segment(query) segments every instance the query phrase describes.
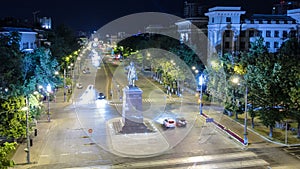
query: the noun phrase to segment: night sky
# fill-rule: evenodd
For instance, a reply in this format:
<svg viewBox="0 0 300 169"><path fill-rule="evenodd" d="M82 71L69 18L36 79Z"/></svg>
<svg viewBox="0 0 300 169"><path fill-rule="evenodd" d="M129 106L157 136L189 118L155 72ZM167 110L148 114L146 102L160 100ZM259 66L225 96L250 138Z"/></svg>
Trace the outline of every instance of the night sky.
<svg viewBox="0 0 300 169"><path fill-rule="evenodd" d="M53 26L63 23L77 31L81 30L85 31L89 31L97 30L111 21L127 15L142 12L161 12L171 14L182 17L183 13L183 5L185 0L104 0L86 0L77 2L73 0L51 0L47 1L37 0L7 0L1 2L0 9L0 16L1 18L9 16L27 19L33 21L33 11L39 11L39 17L47 16L52 18ZM241 5L245 11L255 13L270 13L271 11L273 0L220 0L209 0L202 3L212 6L233 5Z"/></svg>

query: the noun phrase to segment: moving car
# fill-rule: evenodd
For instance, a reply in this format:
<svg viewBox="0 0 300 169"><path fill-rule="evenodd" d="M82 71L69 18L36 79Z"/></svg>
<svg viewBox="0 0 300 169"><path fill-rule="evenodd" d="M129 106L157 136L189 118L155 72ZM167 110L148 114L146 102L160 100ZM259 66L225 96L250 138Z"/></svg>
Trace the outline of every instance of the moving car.
<svg viewBox="0 0 300 169"><path fill-rule="evenodd" d="M180 118L176 118L176 126L179 127L186 127L187 123L186 119L182 117L178 117Z"/></svg>
<svg viewBox="0 0 300 169"><path fill-rule="evenodd" d="M175 128L176 124L175 120L170 118L168 119L164 119L163 124L164 127L169 128Z"/></svg>
<svg viewBox="0 0 300 169"><path fill-rule="evenodd" d="M103 94L105 93L100 92L98 95L98 99L105 99L107 97Z"/></svg>

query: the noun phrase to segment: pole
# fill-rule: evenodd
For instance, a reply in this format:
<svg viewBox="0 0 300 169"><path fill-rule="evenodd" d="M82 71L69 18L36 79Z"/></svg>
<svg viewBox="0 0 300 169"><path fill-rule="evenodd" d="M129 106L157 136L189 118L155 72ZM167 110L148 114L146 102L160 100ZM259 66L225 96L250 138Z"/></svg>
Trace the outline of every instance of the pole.
<svg viewBox="0 0 300 169"><path fill-rule="evenodd" d="M28 119L29 121L28 117L29 119L28 115L29 117L28 113L29 115L29 104L28 100L29 102L27 95L26 97L26 104L27 108L26 113L26 129L27 145L27 150L25 150L27 153L27 163L30 164L30 144L29 129L29 124Z"/></svg>
<svg viewBox="0 0 300 169"><path fill-rule="evenodd" d="M48 114L47 112L48 118L48 122L50 122L50 93L48 92L47 96L48 94Z"/></svg>
<svg viewBox="0 0 300 169"><path fill-rule="evenodd" d="M64 68L63 76L63 80L64 94L64 102L66 102L66 82L65 78L66 74L66 70Z"/></svg>
<svg viewBox="0 0 300 169"><path fill-rule="evenodd" d="M287 132L288 124L286 120L285 131L285 144L289 143L288 142L288 137Z"/></svg>
<svg viewBox="0 0 300 169"><path fill-rule="evenodd" d="M200 89L200 108L199 106L200 110L200 115L202 115L202 92L203 86L202 88L203 84L201 82L200 86L201 84ZM201 74L201 76L202 76L202 75Z"/></svg>
<svg viewBox="0 0 300 169"><path fill-rule="evenodd" d="M246 85L245 94L245 112L244 127L244 145L248 145L247 130L247 98L248 88Z"/></svg>

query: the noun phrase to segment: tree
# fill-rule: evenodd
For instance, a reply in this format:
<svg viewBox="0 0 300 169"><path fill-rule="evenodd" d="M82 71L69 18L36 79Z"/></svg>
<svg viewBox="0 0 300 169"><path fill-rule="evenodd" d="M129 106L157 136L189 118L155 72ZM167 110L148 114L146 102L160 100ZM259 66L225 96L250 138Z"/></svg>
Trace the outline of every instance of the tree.
<svg viewBox="0 0 300 169"><path fill-rule="evenodd" d="M48 35L48 39L51 43L50 49L53 56L57 61L61 66L64 62L64 57L70 54L74 51L78 50L80 47L80 43L79 43L74 31L70 28L67 26L63 24L56 26L54 30L55 31L49 31L47 37Z"/></svg>
<svg viewBox="0 0 300 169"><path fill-rule="evenodd" d="M20 138L26 134L26 112L21 109L26 106L25 101L25 100L23 96L19 96L17 97L11 97L5 101L1 100L1 104L0 111L1 109L0 124L0 134L1 136L5 136L9 138L17 139Z"/></svg>
<svg viewBox="0 0 300 169"><path fill-rule="evenodd" d="M0 147L0 169L7 169L8 167L12 167L14 166L14 162L12 160L8 159L8 156L11 151L15 149L15 147L16 143L10 143L6 142L5 144L4 142L4 145Z"/></svg>
<svg viewBox="0 0 300 169"><path fill-rule="evenodd" d="M209 81L208 79L207 86L207 90L209 95L212 100L210 101L214 101L216 98L218 102L219 101L223 102L225 104L225 108L228 108L232 101L232 95L228 95L229 91L228 81L227 76L223 68L223 64L221 60L218 55L215 52L213 55L209 57L208 63L205 69L205 74L207 74Z"/></svg>
<svg viewBox="0 0 300 169"><path fill-rule="evenodd" d="M244 89L237 84L233 84L232 80L235 76L239 76L239 78L242 78L245 73L244 69L240 64L240 58L233 55L229 53L226 53L226 54L218 56L218 58L220 61L220 65L222 69L218 69L220 70L224 73L220 74L222 75L222 79L225 79L218 82L220 84L225 83L226 88L225 93L226 91L226 96L224 101L225 105L225 109L227 109L235 114L235 119L238 119L238 114L239 114L243 113L242 109L244 101L242 101L243 99L244 93ZM219 85L217 89L219 91L220 91L224 90L224 86ZM243 79L239 80L242 81Z"/></svg>
<svg viewBox="0 0 300 169"><path fill-rule="evenodd" d="M281 93L284 105L284 106L288 112L288 116L292 119L296 120L298 124L297 137L300 138L300 68L299 70L300 62L300 45L297 39L295 38L287 41L281 46L279 54L279 58L278 61L281 66L280 85L281 90L282 88L282 93Z"/></svg>
<svg viewBox="0 0 300 169"><path fill-rule="evenodd" d="M259 100L255 105L262 108L258 111L260 119L265 126L270 128L269 136L272 137L273 135L273 129L277 121L281 121L286 115L278 109L277 106L281 106L283 98L282 99L280 84L280 77L282 70L281 64L278 64L278 56L269 54L263 44L263 40L264 39L260 38L252 44L251 48L248 54L244 55L242 62L247 67L246 71L245 78L247 85L251 90L249 97L253 99L250 100Z"/></svg>
<svg viewBox="0 0 300 169"><path fill-rule="evenodd" d="M23 54L20 52L20 48L19 44L20 40L20 36L21 35L16 32L12 32L12 33L5 35L7 34L1 34L0 37L0 53L1 53L0 57L1 63L3 63L0 67L0 75L1 73L0 82L0 86L2 89L7 88L10 93L10 95L15 95L19 94L18 85L19 87L22 81L22 73L21 75L22 67L21 69L22 58Z"/></svg>
<svg viewBox="0 0 300 169"><path fill-rule="evenodd" d="M54 57L52 57L50 50L46 48L42 47L37 49L32 53L26 54L24 58L23 67L23 74L22 72L24 84L23 85L24 93L27 95L37 90L39 85L43 86L44 88L49 84L53 87L58 84L62 82L60 78L54 74L57 71L59 71L59 68L58 63Z"/></svg>
<svg viewBox="0 0 300 169"><path fill-rule="evenodd" d="M197 65L199 67L196 69L200 69L200 72L202 72L204 68L204 66L199 57L199 56L196 55L195 50L191 49L187 46L183 44L181 45L180 45L170 48L170 52L174 53L176 55L182 60L190 67Z"/></svg>

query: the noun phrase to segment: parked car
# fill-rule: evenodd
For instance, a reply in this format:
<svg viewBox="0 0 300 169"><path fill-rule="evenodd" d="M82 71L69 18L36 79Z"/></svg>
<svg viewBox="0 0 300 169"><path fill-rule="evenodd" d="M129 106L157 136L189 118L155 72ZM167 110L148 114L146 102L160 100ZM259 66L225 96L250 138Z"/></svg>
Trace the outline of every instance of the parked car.
<svg viewBox="0 0 300 169"><path fill-rule="evenodd" d="M176 124L175 120L170 118L166 119L164 119L163 124L164 127L169 128L175 128Z"/></svg>
<svg viewBox="0 0 300 169"><path fill-rule="evenodd" d="M186 127L187 123L186 119L182 117L178 117L180 118L176 118L176 126L179 127Z"/></svg>
<svg viewBox="0 0 300 169"><path fill-rule="evenodd" d="M77 89L82 89L83 87L81 83L77 83L76 85Z"/></svg>
<svg viewBox="0 0 300 169"><path fill-rule="evenodd" d="M105 99L107 97L103 94L105 93L100 92L98 95L98 99Z"/></svg>

